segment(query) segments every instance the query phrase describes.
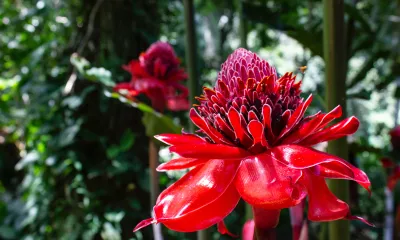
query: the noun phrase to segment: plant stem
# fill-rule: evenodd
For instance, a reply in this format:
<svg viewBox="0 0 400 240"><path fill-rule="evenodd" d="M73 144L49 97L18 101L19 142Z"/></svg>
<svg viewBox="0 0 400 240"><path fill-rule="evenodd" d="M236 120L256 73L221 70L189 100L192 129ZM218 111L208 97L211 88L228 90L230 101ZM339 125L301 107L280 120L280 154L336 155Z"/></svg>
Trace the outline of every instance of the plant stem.
<svg viewBox="0 0 400 240"><path fill-rule="evenodd" d="M253 213L255 226L254 233L254 239L257 240L275 240L276 238L276 233L275 228L279 222L280 210L269 210L258 208L253 207Z"/></svg>
<svg viewBox="0 0 400 240"><path fill-rule="evenodd" d="M150 178L150 202L152 207L156 202L157 198L157 197L159 193L159 188L158 173L156 170L159 161L158 158L159 147L153 142L152 138L149 142L149 158Z"/></svg>
<svg viewBox="0 0 400 240"><path fill-rule="evenodd" d="M185 40L185 46L186 66L188 71L189 79L188 77L189 99L191 106L194 102L194 98L199 92L199 85L197 71L196 52L197 46L196 41L195 16L193 0L184 0L183 3L184 7L185 27L185 33L186 31ZM207 240L207 230L197 231L197 240ZM194 132L194 125L190 123L189 128L191 132Z"/></svg>
<svg viewBox="0 0 400 240"><path fill-rule="evenodd" d="M239 21L239 28L240 42L240 46L243 48L247 49L247 37L248 31L247 26L247 22L244 16L243 5L243 0L238 0Z"/></svg>
<svg viewBox="0 0 400 240"><path fill-rule="evenodd" d="M191 105L194 103L195 98L199 93L199 85L198 80L196 55L197 55L196 49L197 49L196 37L195 20L194 18L195 14L194 9L193 0L183 0L184 7L185 25L185 33L186 31L185 40L185 49L186 65L188 73L189 100ZM194 125L191 123L189 127L192 133L194 130Z"/></svg>
<svg viewBox="0 0 400 240"><path fill-rule="evenodd" d="M327 107L331 109L338 105L342 105L344 116L346 112L346 88L345 84L346 76L346 55L344 16L344 0L323 0L324 10L324 29L323 33L324 45L324 55L325 63ZM329 240L350 240L349 222L347 221L333 221L329 223ZM328 143L328 152L339 157L346 159L348 158L348 153L347 138L342 138ZM342 182L336 181L329 184L331 191L343 201L348 201L349 189L347 182Z"/></svg>
<svg viewBox="0 0 400 240"><path fill-rule="evenodd" d="M149 158L150 180L150 206L154 206L156 202L158 194L159 194L159 182L158 173L156 170L159 160L158 156L159 148L154 142L151 138L149 141ZM162 235L161 226L160 224L153 224L153 235L155 240L161 240L163 239Z"/></svg>

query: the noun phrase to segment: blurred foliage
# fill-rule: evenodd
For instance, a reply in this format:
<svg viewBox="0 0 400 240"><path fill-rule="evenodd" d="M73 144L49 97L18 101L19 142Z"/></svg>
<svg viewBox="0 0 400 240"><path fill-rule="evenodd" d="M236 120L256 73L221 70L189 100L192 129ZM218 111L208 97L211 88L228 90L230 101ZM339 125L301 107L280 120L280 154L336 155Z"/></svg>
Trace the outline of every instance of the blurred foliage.
<svg viewBox="0 0 400 240"><path fill-rule="evenodd" d="M0 239L150 239L151 227L134 234L132 229L136 223L150 216L147 152L148 136L165 131L178 133L188 122L186 113L160 115L147 106L145 97L132 102L109 90L115 83L128 80L129 76L120 66L135 58L153 42L159 39L171 42L184 65L184 19L182 2L178 0L168 1L123 0L119 1L95 0L80 1L38 0L2 0L0 7L0 79ZM349 67L348 76L349 112L362 119L362 127L351 145L353 155L350 161L365 170L371 178L373 195L369 198L367 193L356 186L352 199L352 213L368 217L378 228L367 228L358 222L352 222L354 239L381 239L384 214L383 190L386 176L378 160L391 151L389 147L373 148L371 138L377 138L387 146L388 125L372 122L366 117L371 109L366 100L373 98L378 102L378 107L387 111L389 104L386 100L394 81L399 75L399 39L397 5L393 2L366 0L345 1ZM265 50L272 52L279 47L282 35L291 37L304 49L304 53L295 55L295 64L299 66L307 65L322 54L322 14L320 1L282 0L278 1L264 0L247 1L243 2L244 19L249 23L248 43L251 49L257 52ZM212 85L222 61L239 45L238 17L239 1L195 0L196 12L200 84ZM225 221L232 232L239 233L243 222L243 203ZM278 230L283 239L290 238L289 214L284 210ZM315 82L315 94L314 109L323 109L324 88L322 82ZM194 239L195 235L178 233L162 228L166 239ZM162 174L159 181L163 188L172 183L176 177ZM311 239L317 239L321 224L311 224ZM213 239L230 239L219 234L215 227L209 232ZM317 64L319 74L324 67Z"/></svg>

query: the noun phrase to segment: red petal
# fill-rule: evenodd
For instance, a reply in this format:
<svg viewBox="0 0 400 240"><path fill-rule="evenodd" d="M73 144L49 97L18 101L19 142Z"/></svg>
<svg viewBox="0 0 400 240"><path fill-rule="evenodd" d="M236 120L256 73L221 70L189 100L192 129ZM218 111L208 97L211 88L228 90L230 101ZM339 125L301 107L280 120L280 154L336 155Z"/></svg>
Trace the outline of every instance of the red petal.
<svg viewBox="0 0 400 240"><path fill-rule="evenodd" d="M134 232L135 232L151 224L152 224L157 222L152 218L148 218L150 219L146 219L142 221L138 224L136 226L133 231Z"/></svg>
<svg viewBox="0 0 400 240"><path fill-rule="evenodd" d="M227 124L225 120L223 120L219 113L218 115L215 116L215 118L216 122L221 130L232 139L235 139L235 134L231 127Z"/></svg>
<svg viewBox="0 0 400 240"><path fill-rule="evenodd" d="M376 226L372 223L371 223L365 219L361 217L356 216L352 216L350 215L346 217L346 219L351 220L358 220L372 227L374 227Z"/></svg>
<svg viewBox="0 0 400 240"><path fill-rule="evenodd" d="M271 153L274 158L290 168L299 169L310 169L313 174L323 177L339 179L346 179L355 181L365 188L369 191L370 181L365 173L342 159L333 155L322 152L309 148L296 145L281 145L271 149Z"/></svg>
<svg viewBox="0 0 400 240"><path fill-rule="evenodd" d="M233 145L232 144L224 140L224 138L221 133L218 132L215 128L211 126L198 114L194 108L191 108L189 116L193 123L198 127L206 134L216 143L224 143L229 145Z"/></svg>
<svg viewBox="0 0 400 240"><path fill-rule="evenodd" d="M316 115L311 119L301 124L301 126L297 128L294 132L290 133L282 142L282 144L298 143L299 142L308 136L312 134L320 129L324 127L330 122L335 119L341 116L342 112L340 106L338 106L335 108L330 112L326 114L318 114Z"/></svg>
<svg viewBox="0 0 400 240"><path fill-rule="evenodd" d="M266 209L279 209L291 207L299 203L306 196L305 187L297 183L302 174L301 170L291 169L276 161L270 156L266 154L259 154L261 155L252 156L242 160L235 182L236 187L243 199L251 205Z"/></svg>
<svg viewBox="0 0 400 240"><path fill-rule="evenodd" d="M324 178L305 173L304 177L307 183L306 183L308 194L308 218L313 221L330 221L342 219L349 215L349 206L344 202L340 200L330 191L325 182Z"/></svg>
<svg viewBox="0 0 400 240"><path fill-rule="evenodd" d="M272 131L271 122L271 114L272 110L270 105L264 104L262 110L263 123L268 140L271 142L273 141L275 137Z"/></svg>
<svg viewBox="0 0 400 240"><path fill-rule="evenodd" d="M205 143L203 144L192 144L182 145L170 146L169 150L178 154L183 157L188 158L213 159L240 159L251 154L245 150L241 148L236 147L228 146L224 144L215 144Z"/></svg>
<svg viewBox="0 0 400 240"><path fill-rule="evenodd" d="M352 216L350 212L349 207L346 203L337 198L328 188L324 178L310 174L305 173L301 181L305 181L305 185L307 185L307 189L309 197L308 212L308 218L313 221L330 221L342 219L355 220L359 220L371 226L375 226L362 218L357 216Z"/></svg>
<svg viewBox="0 0 400 240"><path fill-rule="evenodd" d="M233 234L229 231L224 223L224 221L220 221L222 222L218 222L217 226L218 232L222 234L226 234L232 237L236 238L239 236L234 234Z"/></svg>
<svg viewBox="0 0 400 240"><path fill-rule="evenodd" d="M390 190L391 190L392 192L400 178L400 167L396 167L393 172L388 178L388 181L387 185Z"/></svg>
<svg viewBox="0 0 400 240"><path fill-rule="evenodd" d="M343 137L347 135L350 135L357 131L359 124L359 123L358 119L354 117L349 117L351 118L347 118L336 124L320 131L311 135L302 141L301 140L301 145L307 145L309 146L314 145L318 143L332 140L337 139Z"/></svg>
<svg viewBox="0 0 400 240"><path fill-rule="evenodd" d="M207 228L221 221L232 211L239 201L240 197L232 183L234 179L238 166L238 162L234 162L219 160L210 160L209 162L192 170L161 193L154 208L155 216L156 221L164 224L169 228L176 231L185 232L191 232Z"/></svg>
<svg viewBox="0 0 400 240"><path fill-rule="evenodd" d="M165 171L176 170L180 170L189 168L200 165L205 163L210 160L208 159L202 159L184 158L180 158L176 159L173 159L165 163L161 164L157 167L157 171L161 172Z"/></svg>
<svg viewBox="0 0 400 240"><path fill-rule="evenodd" d="M231 107L229 110L228 115L229 120L232 126L235 133L236 138L239 139L241 144L249 148L252 144L252 140L248 134L247 135L246 125L243 118L235 108Z"/></svg>
<svg viewBox="0 0 400 240"><path fill-rule="evenodd" d="M160 134L153 137L160 141L168 145L178 145L197 144L202 144L207 143L205 140L198 136L194 134Z"/></svg>
<svg viewBox="0 0 400 240"><path fill-rule="evenodd" d="M386 168L391 168L395 166L395 164L390 158L386 157L385 157L380 160L383 167Z"/></svg>
<svg viewBox="0 0 400 240"><path fill-rule="evenodd" d="M305 101L300 104L289 118L285 127L280 134L278 138L279 139L283 137L285 135L290 131L291 131L294 126L296 126L303 117L305 112L310 104L312 100L312 96L310 93L310 95Z"/></svg>
<svg viewBox="0 0 400 240"><path fill-rule="evenodd" d="M178 96L172 98L168 97L167 102L167 108L171 110L172 111L182 111L186 110L190 108L190 105L188 99L184 97Z"/></svg>
<svg viewBox="0 0 400 240"><path fill-rule="evenodd" d="M253 219L251 220L249 220L244 224L242 232L242 240L253 240L254 232L254 228L255 224Z"/></svg>
<svg viewBox="0 0 400 240"><path fill-rule="evenodd" d="M249 131L253 138L253 145L257 145L255 144L260 143L264 146L267 147L269 147L269 146L264 134L264 127L262 123L261 123L257 120L251 120L248 125L248 131Z"/></svg>

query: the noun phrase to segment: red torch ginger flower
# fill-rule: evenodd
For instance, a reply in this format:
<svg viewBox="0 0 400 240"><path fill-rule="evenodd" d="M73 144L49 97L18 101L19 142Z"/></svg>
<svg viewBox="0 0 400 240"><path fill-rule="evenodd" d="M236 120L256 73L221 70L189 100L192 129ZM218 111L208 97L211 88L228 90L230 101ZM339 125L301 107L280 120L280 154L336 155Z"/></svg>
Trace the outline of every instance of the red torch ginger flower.
<svg viewBox="0 0 400 240"><path fill-rule="evenodd" d="M311 102L312 95L305 100L300 97L300 84L290 72L279 78L274 68L255 54L244 49L237 49L222 66L216 85L213 89L204 88L202 96L198 98L200 103L190 110L190 118L199 129L199 135L185 133L179 134L163 134L155 137L170 146L170 151L177 153L181 157L160 165L157 170L162 171L192 168L188 173L161 193L154 208L154 217L143 221L136 226L135 231L152 223L162 223L173 231L190 232L208 228L214 224L223 225L223 219L235 208L241 197L252 206L257 223L257 216L262 215L263 211L275 211L275 216L261 220L265 227L275 227L279 220L280 209L296 206L308 195L308 218L313 221L329 221L341 219L364 219L351 215L348 204L337 198L328 188L325 179L345 179L355 181L368 190L370 185L369 179L364 172L338 157L312 149L311 146L321 142L337 139L353 133L358 129L359 121L354 117L347 118L335 124L327 125L342 115L340 105L327 114L319 112L311 116L304 117L304 113Z"/></svg>
<svg viewBox="0 0 400 240"><path fill-rule="evenodd" d="M151 101L154 108L159 111L163 111L166 107L173 111L185 110L189 108L189 103L187 99L188 95L188 89L179 83L181 81L187 78L187 75L183 69L179 67L180 63L173 49L168 43L162 42L156 42L150 46L146 52L141 54L138 60L132 60L128 65L122 66L125 70L131 73L132 77L131 82L117 84L114 90L116 91L123 90L127 91L127 97L132 98L142 93L146 95Z"/></svg>

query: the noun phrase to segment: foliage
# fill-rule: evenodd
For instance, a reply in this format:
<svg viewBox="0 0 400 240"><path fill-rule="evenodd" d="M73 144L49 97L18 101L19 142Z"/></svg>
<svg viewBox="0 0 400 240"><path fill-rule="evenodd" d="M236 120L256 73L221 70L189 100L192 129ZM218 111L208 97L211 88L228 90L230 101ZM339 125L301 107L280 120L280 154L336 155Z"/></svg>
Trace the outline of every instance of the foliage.
<svg viewBox="0 0 400 240"><path fill-rule="evenodd" d="M120 67L139 55L151 43L159 39L171 42L184 65L184 17L182 1L152 1L126 0L114 2L103 0L73 1L40 0L36 1L22 0L18 1L4 0L0 4L0 73L0 239L150 239L151 228L132 235L133 225L150 215L147 155L148 136L161 132L181 132L181 126L187 126L187 113L160 115L147 106L145 97L133 103L110 90L116 82L126 81L129 77ZM388 113L394 100L386 101L395 88L392 83L399 74L398 42L394 41L396 34L396 6L394 2L360 0L346 2L346 15L349 61L348 86L353 99L349 104L350 111L362 119L362 127L352 145L355 156L353 161L368 173L373 183L373 194L371 198L360 191L353 205L353 214L365 215L379 226L383 221L383 198L384 174L378 160L387 152L389 119L371 114L371 110ZM281 35L289 36L306 51L295 55L295 65L305 65L322 55L322 18L320 1L283 1L245 0L244 15L249 24L249 45L253 51L273 51L281 45ZM238 1L222 1L196 0L197 39L199 43L198 56L201 85L212 83L223 59L238 46ZM230 215L226 223L234 233L239 233L243 222L243 206ZM381 238L381 228L367 229L354 222L355 233L377 239ZM193 239L195 235L171 232L164 228L165 239ZM172 183L174 176L161 175L160 181L162 188ZM317 97L322 97L325 90L321 83L314 83ZM281 224L278 230L280 234L290 234L290 224ZM289 223L288 214L284 212L281 223ZM210 234L215 239L221 238L214 228ZM317 236L320 225L314 226L312 236ZM376 103L373 107L362 99L371 99ZM316 67L321 73L324 65ZM316 107L323 107L322 101Z"/></svg>

